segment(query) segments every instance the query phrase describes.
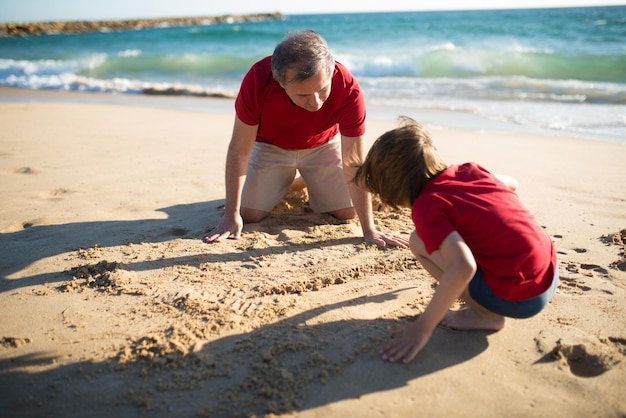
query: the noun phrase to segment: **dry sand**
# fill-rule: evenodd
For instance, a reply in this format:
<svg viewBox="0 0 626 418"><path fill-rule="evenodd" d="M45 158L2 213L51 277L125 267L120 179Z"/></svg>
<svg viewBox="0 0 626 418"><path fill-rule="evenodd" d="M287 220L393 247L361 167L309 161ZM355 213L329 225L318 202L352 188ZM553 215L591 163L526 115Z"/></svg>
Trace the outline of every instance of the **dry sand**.
<svg viewBox="0 0 626 418"><path fill-rule="evenodd" d="M378 359L378 348L387 341L386 326L416 318L429 302L435 284L407 250L364 245L357 222L337 222L309 211L305 194L291 194L263 223L247 225L241 239L208 245L200 237L220 219L224 193L224 161L233 119L232 112L206 113L118 104L78 103L81 99L52 102L50 96L3 89L0 95L34 99L0 102L0 307L0 411L2 416L69 417L102 416L226 417L237 416L357 417L471 416L482 417L626 417L626 256L626 145L536 135L430 130L447 163L476 161L496 172L514 176L520 181L519 195L554 240L560 259L561 284L546 310L529 320L509 320L505 329L497 333L436 330L430 342L410 365L390 364ZM374 214L381 229L409 234L412 226L407 212L379 208ZM368 122L368 141L396 125L394 120Z"/></svg>

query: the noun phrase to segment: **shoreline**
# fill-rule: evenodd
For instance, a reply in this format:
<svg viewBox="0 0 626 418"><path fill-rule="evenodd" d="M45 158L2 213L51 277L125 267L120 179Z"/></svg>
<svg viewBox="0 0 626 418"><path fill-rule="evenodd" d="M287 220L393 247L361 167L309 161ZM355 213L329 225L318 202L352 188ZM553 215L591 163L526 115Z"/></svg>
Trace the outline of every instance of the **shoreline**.
<svg viewBox="0 0 626 418"><path fill-rule="evenodd" d="M48 90L39 90L14 87L0 86L0 102L50 102L108 104L185 110L199 112L213 112L234 114L234 98L223 96L172 95L164 94L118 94L99 92L87 92ZM542 128L525 126L509 122L490 120L484 117L463 111L440 109L428 109L406 106L395 106L366 103L368 111L368 119L374 121L396 121L399 115L407 115L424 124L443 129L462 130L500 134L523 134L551 137L566 137L592 141L626 145L626 138L618 139L597 134L585 134L567 131L549 130Z"/></svg>
<svg viewBox="0 0 626 418"><path fill-rule="evenodd" d="M104 104L139 107L151 107L206 112L230 113L234 114L234 99L229 97L210 97L173 95L122 94L116 94L100 92L85 92L29 89L13 87L0 86L0 102L47 102Z"/></svg>

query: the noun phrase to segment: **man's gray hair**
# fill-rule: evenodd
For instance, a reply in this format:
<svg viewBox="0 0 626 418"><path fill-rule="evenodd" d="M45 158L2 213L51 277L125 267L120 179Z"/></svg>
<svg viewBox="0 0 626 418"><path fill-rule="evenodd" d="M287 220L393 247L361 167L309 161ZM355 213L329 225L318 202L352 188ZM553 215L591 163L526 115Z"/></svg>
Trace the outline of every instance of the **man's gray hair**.
<svg viewBox="0 0 626 418"><path fill-rule="evenodd" d="M330 77L334 70L335 62L323 37L313 30L304 30L290 33L276 46L271 61L272 69L272 74L275 80L284 85L290 82L300 82L312 77L324 69ZM296 73L291 79L286 80L286 70L292 70Z"/></svg>

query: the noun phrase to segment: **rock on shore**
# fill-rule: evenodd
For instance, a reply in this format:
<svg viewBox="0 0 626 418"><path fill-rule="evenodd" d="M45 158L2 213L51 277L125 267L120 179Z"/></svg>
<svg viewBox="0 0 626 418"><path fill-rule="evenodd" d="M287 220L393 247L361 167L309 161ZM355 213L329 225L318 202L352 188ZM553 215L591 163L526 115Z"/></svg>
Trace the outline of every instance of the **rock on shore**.
<svg viewBox="0 0 626 418"><path fill-rule="evenodd" d="M201 17L164 18L152 19L111 20L99 21L61 21L17 23L0 23L0 36L27 36L60 33L80 33L98 31L119 31L168 26L187 26L220 23L231 23L281 19L284 15L277 13L269 13L246 15L232 15Z"/></svg>

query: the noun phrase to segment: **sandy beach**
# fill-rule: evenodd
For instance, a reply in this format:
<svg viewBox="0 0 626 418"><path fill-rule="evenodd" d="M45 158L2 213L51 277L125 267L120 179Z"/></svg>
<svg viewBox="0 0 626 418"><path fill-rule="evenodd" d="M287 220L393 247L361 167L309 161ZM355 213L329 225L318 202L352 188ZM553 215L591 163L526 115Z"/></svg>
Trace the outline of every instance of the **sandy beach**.
<svg viewBox="0 0 626 418"><path fill-rule="evenodd" d="M209 245L200 240L219 220L224 199L224 164L234 116L230 99L197 99L193 104L225 111L203 112L154 106L160 99L127 98L94 100L88 95L5 89L0 89L0 307L0 415L7 417L250 417L254 416L309 417L626 417L626 144L532 134L455 130L432 126L431 136L448 163L475 161L495 172L514 176L520 183L518 194L553 239L559 256L561 282L553 299L542 313L528 320L510 320L501 332L453 332L439 327L424 350L408 365L386 363L379 358L377 350L391 338L385 330L389 325L415 319L429 302L436 284L407 250L364 245L357 221L341 222L310 212L305 193L292 193L262 223L246 225L242 238ZM411 233L410 213L377 206L375 217L382 230ZM395 120L371 117L366 136L369 142L396 124Z"/></svg>

